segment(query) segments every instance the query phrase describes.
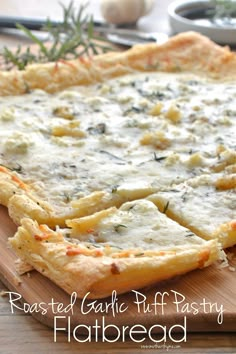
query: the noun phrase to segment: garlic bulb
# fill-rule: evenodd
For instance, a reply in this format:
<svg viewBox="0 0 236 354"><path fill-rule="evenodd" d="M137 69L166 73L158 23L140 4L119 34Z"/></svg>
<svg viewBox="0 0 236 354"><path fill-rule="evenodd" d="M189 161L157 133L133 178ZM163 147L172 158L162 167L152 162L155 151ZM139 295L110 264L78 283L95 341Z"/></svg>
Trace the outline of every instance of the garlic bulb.
<svg viewBox="0 0 236 354"><path fill-rule="evenodd" d="M141 17L149 13L152 8L154 4L154 0L101 0L101 12L106 21L113 24L121 24L134 23Z"/></svg>

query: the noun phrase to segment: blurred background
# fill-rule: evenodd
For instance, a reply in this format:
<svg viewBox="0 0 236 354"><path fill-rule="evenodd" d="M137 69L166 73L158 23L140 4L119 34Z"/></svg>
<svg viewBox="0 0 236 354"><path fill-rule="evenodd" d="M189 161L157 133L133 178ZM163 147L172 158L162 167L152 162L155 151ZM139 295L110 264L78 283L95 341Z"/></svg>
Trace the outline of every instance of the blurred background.
<svg viewBox="0 0 236 354"><path fill-rule="evenodd" d="M29 0L0 0L0 16L6 15L9 16L38 17L49 17L52 19L60 19L62 15L62 10L60 4L61 3L68 7L70 0ZM153 6L151 12L144 17L141 18L137 23L137 28L142 31L148 32L153 31L158 31L170 34L170 28L168 22L167 9L169 4L173 2L173 0L153 0ZM74 6L78 7L82 4L88 4L87 11L93 15L96 21L104 21L101 11L101 2L104 0L92 0L88 1L80 0L73 0ZM15 44L15 38L12 38L12 35L8 35L8 31L0 29L0 46L4 45Z"/></svg>

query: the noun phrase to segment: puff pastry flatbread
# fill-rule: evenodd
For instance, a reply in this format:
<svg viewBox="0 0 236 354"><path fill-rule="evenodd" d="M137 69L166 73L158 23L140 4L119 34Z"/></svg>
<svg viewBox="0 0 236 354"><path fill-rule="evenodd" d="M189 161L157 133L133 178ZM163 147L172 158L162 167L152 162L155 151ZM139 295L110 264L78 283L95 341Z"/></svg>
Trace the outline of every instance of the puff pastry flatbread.
<svg viewBox="0 0 236 354"><path fill-rule="evenodd" d="M10 216L19 227L17 234L9 240L17 254L24 260L69 292L76 290L81 297L89 291L91 297L105 297L113 289L123 292L151 284L211 263L220 258L220 249L235 244L235 212L228 194L234 203L235 187L234 178L236 159L235 139L236 55L227 48L220 47L205 37L193 32L176 35L163 44L138 45L125 52L100 55L90 59L81 59L73 61L32 65L20 72L0 73L0 181L0 203L8 207ZM206 210L205 218L198 222L188 206L195 191L198 195L200 210ZM174 190L179 190L189 187L189 202L183 205ZM219 216L212 215L218 195L223 195ZM208 181L204 187L192 186L193 181ZM147 242L145 236L153 231L153 242ZM208 193L215 196L208 202ZM105 228L107 232L105 239L100 239L104 233ZM123 250L116 250L119 243Z"/></svg>

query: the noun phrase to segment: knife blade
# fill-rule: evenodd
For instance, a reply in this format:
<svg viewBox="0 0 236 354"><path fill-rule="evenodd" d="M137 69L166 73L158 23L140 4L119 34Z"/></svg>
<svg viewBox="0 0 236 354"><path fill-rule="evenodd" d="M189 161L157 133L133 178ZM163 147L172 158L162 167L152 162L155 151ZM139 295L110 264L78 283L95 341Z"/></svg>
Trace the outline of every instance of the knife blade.
<svg viewBox="0 0 236 354"><path fill-rule="evenodd" d="M168 35L163 33L155 32L145 32L134 29L117 28L112 25L107 24L103 22L94 21L94 32L104 36L110 42L127 46L131 46L135 44L141 43L152 42L162 43L168 39ZM42 31L47 23L47 18L32 18L12 16L0 16L0 29L17 29L17 24L23 25L25 27L30 30L38 31ZM51 20L50 18L50 23L56 27L63 23L58 20Z"/></svg>

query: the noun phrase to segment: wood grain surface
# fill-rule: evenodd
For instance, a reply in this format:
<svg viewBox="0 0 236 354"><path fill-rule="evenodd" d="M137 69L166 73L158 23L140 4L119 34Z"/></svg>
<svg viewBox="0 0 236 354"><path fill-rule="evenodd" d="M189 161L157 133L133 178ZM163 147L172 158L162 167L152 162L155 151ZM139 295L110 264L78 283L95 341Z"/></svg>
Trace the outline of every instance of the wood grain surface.
<svg viewBox="0 0 236 354"><path fill-rule="evenodd" d="M14 234L15 226L7 215L7 209L0 207L0 247L1 251L0 268L1 280L11 291L19 294L22 310L25 303L24 312L32 312L33 317L51 328L60 327L73 330L79 324L89 326L93 325L98 321L99 327L97 331L98 335L102 334L106 325L111 325L105 332L109 335L117 335L117 326L122 332L124 324L130 327L140 324L148 329L154 325L152 333L163 332L162 326L168 330L174 326L173 331L183 331L182 326L186 326L187 332L198 331L215 331L219 332L236 331L236 309L235 305L236 291L235 273L226 268L220 269L218 265L214 265L205 269L197 270L167 282L159 284L152 288L140 290L118 296L114 290L109 298L97 301L91 300L79 300L71 307L73 311L64 312L73 301L70 295L66 293L45 277L34 270L19 277L16 269L16 262L17 258L7 243L7 238ZM6 294L9 298L9 306L12 305L12 312L16 311L15 300L18 295L12 294ZM81 327L78 334L88 334L87 328ZM62 304L63 310L58 310L58 303ZM38 308L40 303L44 305L42 311ZM106 310L107 304L110 309Z"/></svg>

